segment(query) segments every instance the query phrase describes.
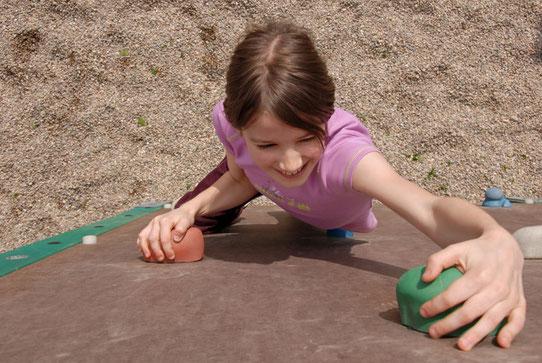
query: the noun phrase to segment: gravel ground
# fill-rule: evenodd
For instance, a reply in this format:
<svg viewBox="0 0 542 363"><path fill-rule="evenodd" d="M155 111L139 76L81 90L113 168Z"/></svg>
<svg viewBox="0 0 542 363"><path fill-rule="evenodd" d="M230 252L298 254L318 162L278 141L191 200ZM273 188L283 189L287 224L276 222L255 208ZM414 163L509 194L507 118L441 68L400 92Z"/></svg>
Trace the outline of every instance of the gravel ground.
<svg viewBox="0 0 542 363"><path fill-rule="evenodd" d="M485 188L498 186L509 196L542 197L542 1L456 0L273 1L135 0L130 1L66 0L32 1L0 0L0 140L3 152L0 161L0 253L117 214L150 200L173 200L195 185L225 155L213 130L210 116L213 105L224 97L225 72L231 52L248 24L273 19L289 20L311 29L337 85L337 105L357 115L371 132L375 143L400 174L438 195L452 195L480 204Z"/></svg>

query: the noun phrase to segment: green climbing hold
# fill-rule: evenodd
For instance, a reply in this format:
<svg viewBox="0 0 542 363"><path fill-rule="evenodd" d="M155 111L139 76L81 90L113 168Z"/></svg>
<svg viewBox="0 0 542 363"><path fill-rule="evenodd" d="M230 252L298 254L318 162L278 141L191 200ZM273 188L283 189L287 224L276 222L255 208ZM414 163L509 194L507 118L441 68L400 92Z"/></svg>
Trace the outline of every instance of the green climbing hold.
<svg viewBox="0 0 542 363"><path fill-rule="evenodd" d="M462 276L462 272L455 267L442 271L440 275L433 281L429 283L424 282L421 278L426 266L425 265L412 269L403 274L397 283L396 292L400 315L402 324L419 331L427 333L431 325L445 317L460 307L462 304L456 306L446 311L431 318L424 318L419 314L419 310L423 304L442 292L454 281ZM459 337L479 320L477 318L475 321L452 332L446 336ZM488 335L496 335L500 329L505 323L505 319Z"/></svg>

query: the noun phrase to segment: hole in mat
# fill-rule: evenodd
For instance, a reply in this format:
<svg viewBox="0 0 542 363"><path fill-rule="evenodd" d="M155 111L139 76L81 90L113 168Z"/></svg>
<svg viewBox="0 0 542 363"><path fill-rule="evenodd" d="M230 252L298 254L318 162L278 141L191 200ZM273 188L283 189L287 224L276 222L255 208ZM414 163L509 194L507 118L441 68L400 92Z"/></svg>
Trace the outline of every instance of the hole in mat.
<svg viewBox="0 0 542 363"><path fill-rule="evenodd" d="M5 257L6 260L14 260L25 259L29 257L28 255L15 255L11 256Z"/></svg>

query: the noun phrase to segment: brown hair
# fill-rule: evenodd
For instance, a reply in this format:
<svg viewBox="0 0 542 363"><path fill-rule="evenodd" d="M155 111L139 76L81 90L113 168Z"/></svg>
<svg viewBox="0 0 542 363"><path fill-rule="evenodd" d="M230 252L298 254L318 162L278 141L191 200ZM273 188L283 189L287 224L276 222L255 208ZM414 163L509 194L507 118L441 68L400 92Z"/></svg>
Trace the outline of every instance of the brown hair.
<svg viewBox="0 0 542 363"><path fill-rule="evenodd" d="M237 46L232 57L227 73L226 98L224 105L226 116L235 129L245 129L261 112L268 112L292 127L304 129L315 135L323 142L326 134L325 127L327 121L334 111L335 87L332 79L328 74L326 64L320 57L307 31L291 24L283 23L270 23L263 27L251 30Z"/></svg>

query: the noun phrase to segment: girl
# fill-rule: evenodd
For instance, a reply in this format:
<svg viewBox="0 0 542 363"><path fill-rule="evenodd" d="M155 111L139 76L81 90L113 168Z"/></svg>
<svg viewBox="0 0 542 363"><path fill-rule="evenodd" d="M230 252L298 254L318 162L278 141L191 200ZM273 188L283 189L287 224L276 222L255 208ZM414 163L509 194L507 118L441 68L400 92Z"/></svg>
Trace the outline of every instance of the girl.
<svg viewBox="0 0 542 363"><path fill-rule="evenodd" d="M371 210L372 198L378 199L427 235L443 249L429 257L423 281L433 281L442 270L454 265L465 273L444 292L422 306L419 314L429 318L463 302L462 307L430 327L431 337L440 337L481 317L477 324L463 335L457 343L461 349L468 350L488 334L503 318L508 317L508 323L499 331L498 344L507 348L523 327L526 308L522 285L523 256L514 238L481 209L459 199L436 197L399 176L374 146L367 131L353 115L334 107L334 85L310 38L304 30L288 24L271 24L249 32L235 49L227 74L226 99L214 107L213 120L216 131L226 150L226 159L192 191L175 204L176 209L155 218L139 234L137 244L147 259L152 250L159 260L175 257L171 243L180 241L189 227L195 225L207 232L213 232L230 223L238 216L246 202L262 194L302 221L324 229L340 228L358 232L366 232L376 228L377 221Z"/></svg>

